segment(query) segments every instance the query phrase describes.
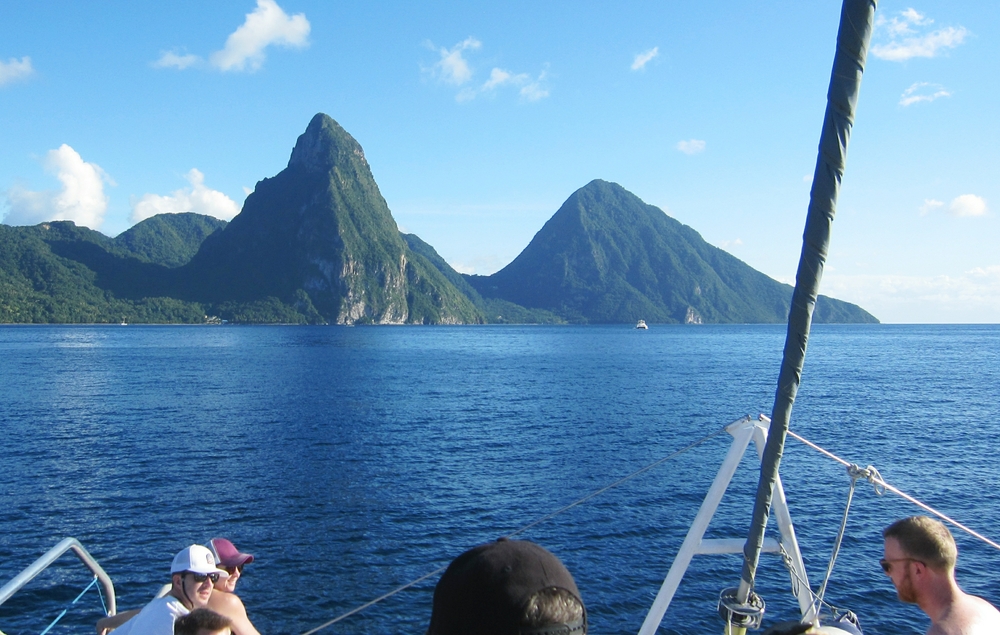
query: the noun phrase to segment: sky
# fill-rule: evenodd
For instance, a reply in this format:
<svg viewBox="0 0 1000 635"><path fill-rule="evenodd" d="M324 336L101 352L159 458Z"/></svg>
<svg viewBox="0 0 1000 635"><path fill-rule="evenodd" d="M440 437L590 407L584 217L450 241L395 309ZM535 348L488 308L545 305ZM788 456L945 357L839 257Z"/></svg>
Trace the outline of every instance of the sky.
<svg viewBox="0 0 1000 635"><path fill-rule="evenodd" d="M729 0L620 2L349 2L278 0L45 2L6 0L0 6L0 219L12 226L67 219L112 236L157 213L192 211L230 220L259 181L282 171L298 136L318 111L330 115L361 143L380 189L401 230L419 235L460 272L490 274L512 261L573 192L596 178L613 181L697 231L707 240L777 280L794 283L839 19L839 1L748 3ZM857 304L887 323L1000 323L1000 82L1000 2L880 1L821 292Z"/></svg>

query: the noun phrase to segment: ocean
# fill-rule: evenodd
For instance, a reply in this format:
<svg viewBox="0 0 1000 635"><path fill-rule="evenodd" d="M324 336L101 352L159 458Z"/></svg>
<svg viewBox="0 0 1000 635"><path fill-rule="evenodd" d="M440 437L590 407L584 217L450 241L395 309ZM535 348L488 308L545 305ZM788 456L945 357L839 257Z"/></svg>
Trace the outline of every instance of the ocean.
<svg viewBox="0 0 1000 635"><path fill-rule="evenodd" d="M77 537L110 574L122 609L142 606L167 579L173 553L220 535L255 556L236 589L261 633L302 633L442 566L469 547L509 534L748 415L770 414L785 328L771 325L653 326L646 332L620 326L343 327L3 326L0 335L0 585L66 536ZM876 466L887 481L994 539L1000 538L998 438L1000 429L1000 326L819 325L813 328L791 429L852 463ZM636 633L730 444L723 434L520 534L556 553L573 573L586 603L592 633ZM882 527L919 510L892 494L880 496L863 481L855 494L843 547L825 597L834 605L857 613L867 634L924 632L929 622L915 606L901 604L879 566ZM790 438L782 464L782 478L813 588L821 582L845 506L849 482L844 468ZM660 633L722 632L716 608L719 591L739 583L741 556L696 556L662 625ZM90 574L69 554L0 607L0 630L9 635L38 634L90 582ZM424 633L436 576L321 631L325 633ZM744 539L750 519L758 459L749 451L706 535ZM958 580L965 589L1000 604L999 552L955 530L960 551ZM768 604L764 625L797 617L787 573L777 556L763 555L756 589ZM93 588L51 633L92 633L102 602Z"/></svg>

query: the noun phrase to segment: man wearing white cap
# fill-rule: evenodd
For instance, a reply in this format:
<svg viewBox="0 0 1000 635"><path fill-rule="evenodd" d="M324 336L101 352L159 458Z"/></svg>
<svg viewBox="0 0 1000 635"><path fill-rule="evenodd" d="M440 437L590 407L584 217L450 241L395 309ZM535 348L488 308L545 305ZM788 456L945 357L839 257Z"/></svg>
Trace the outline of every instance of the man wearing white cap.
<svg viewBox="0 0 1000 635"><path fill-rule="evenodd" d="M187 614L193 609L206 607L213 591L214 582L229 575L226 571L217 568L215 558L210 550L200 545L192 545L177 554L174 558L171 567L171 589L168 594L149 603L134 618L130 619L114 631L118 635L173 635L175 619Z"/></svg>

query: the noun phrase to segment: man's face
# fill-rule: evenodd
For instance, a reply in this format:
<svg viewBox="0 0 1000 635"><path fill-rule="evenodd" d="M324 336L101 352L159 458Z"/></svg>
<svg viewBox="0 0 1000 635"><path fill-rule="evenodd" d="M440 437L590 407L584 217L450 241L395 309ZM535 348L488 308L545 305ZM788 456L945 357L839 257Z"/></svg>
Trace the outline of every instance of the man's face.
<svg viewBox="0 0 1000 635"><path fill-rule="evenodd" d="M902 548L896 538L890 537L885 539L884 546L884 556L888 569L887 574L896 588L899 599L904 602L911 603L916 603L917 599L912 577L911 570L914 561Z"/></svg>
<svg viewBox="0 0 1000 635"><path fill-rule="evenodd" d="M213 591L213 584L210 577L204 575L191 572L185 572L182 577L182 586L186 596L192 603L192 609L206 607Z"/></svg>
<svg viewBox="0 0 1000 635"><path fill-rule="evenodd" d="M205 628L201 628L196 635L232 635L231 628L224 628L220 630L214 631L209 630Z"/></svg>

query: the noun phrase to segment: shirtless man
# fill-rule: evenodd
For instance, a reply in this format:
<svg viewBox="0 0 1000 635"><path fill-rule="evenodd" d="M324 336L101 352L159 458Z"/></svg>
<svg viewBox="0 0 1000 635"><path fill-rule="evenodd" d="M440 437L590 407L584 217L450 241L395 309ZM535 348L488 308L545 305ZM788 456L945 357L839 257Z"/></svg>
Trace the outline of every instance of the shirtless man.
<svg viewBox="0 0 1000 635"><path fill-rule="evenodd" d="M924 516L914 516L897 521L884 530L884 558L879 562L893 583L901 601L918 605L932 620L926 635L995 635L1000 633L1000 612L984 599L963 592L955 580L955 566L957 558L957 547L949 530L939 521Z"/></svg>

